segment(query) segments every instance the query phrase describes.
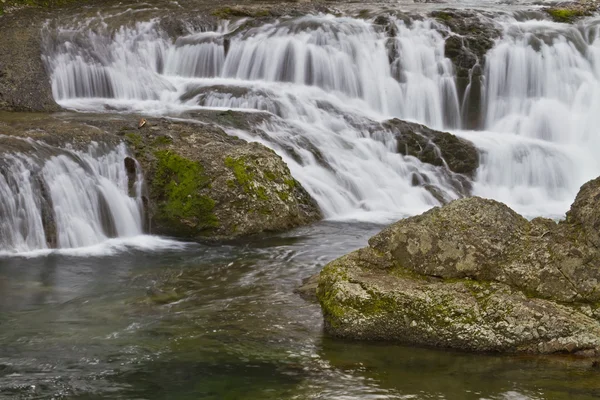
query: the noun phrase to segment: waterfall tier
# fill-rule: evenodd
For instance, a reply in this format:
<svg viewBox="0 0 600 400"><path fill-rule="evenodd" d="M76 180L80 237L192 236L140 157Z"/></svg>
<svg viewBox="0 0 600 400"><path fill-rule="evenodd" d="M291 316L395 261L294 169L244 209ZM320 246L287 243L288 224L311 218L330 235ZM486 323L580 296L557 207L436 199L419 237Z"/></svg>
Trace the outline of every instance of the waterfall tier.
<svg viewBox="0 0 600 400"><path fill-rule="evenodd" d="M75 248L96 245L112 237L132 237L143 234L142 176L140 170L129 195L129 178L124 163L127 154L124 144L109 150L96 143L92 143L87 152L56 148L37 142L0 136L0 145L13 151L3 154L0 164L0 253L24 252L52 248Z"/></svg>
<svg viewBox="0 0 600 400"><path fill-rule="evenodd" d="M260 136L237 130L229 133L261 142L277 151L289 165L294 175L318 201L327 218L386 221L420 212L441 203L424 185L415 185L415 173L449 201L462 195L444 168L435 167L397 153L393 133L373 126L391 117L417 121L437 129L449 130L475 143L481 153L481 165L473 184L473 193L505 202L526 215L562 216L582 183L600 174L600 163L592 153L600 137L595 131L596 106L600 99L599 41L596 21L590 19L577 26L535 20L523 21L505 17L504 32L486 58L480 108L486 131L474 132L460 131L463 99L459 98L453 64L445 55L445 40L456 35L437 22L426 18L407 21L390 18L391 29L386 30L372 21L320 15L274 21L255 28L237 29L237 25L225 24L212 31L194 32L173 40L160 30L157 21L146 22L111 33L85 29L58 29L47 49L45 59L51 73L54 96L61 105L78 110L114 109L158 115L172 115L205 107L268 111L275 117L257 127L261 132Z"/></svg>

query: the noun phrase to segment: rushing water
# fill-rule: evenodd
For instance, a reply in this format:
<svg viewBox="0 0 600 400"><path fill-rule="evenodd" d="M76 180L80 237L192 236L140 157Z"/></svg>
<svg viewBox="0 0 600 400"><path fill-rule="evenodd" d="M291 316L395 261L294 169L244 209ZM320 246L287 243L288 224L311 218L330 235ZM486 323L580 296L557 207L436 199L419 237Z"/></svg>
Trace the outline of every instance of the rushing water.
<svg viewBox="0 0 600 400"><path fill-rule="evenodd" d="M143 177L139 171L134 194L130 197L128 193L128 178L123 162L127 155L124 145L103 152L98 144L92 143L87 152L56 148L40 143L23 140L22 146L29 147L26 152L8 152L3 156L0 177L0 252L20 252L45 249L49 247L68 248L86 247L100 243L111 237L131 237L143 234L142 191ZM0 138L8 146L16 139Z"/></svg>
<svg viewBox="0 0 600 400"><path fill-rule="evenodd" d="M446 170L397 154L393 134L377 126L390 116L417 121L471 140L481 151L481 166L473 183L473 194L502 200L528 216L562 216L582 183L600 174L600 162L594 153L599 144L600 58L597 21L591 18L574 27L547 21L518 21L505 15L499 25L504 31L487 57L482 99L484 131L461 131L463 110L451 62L444 56L445 28L426 18L408 22L392 18L394 38L372 21L322 15L274 21L255 28L229 23L173 39L160 29L159 21L141 22L110 32L102 20L45 31L45 60L50 70L54 96L62 106L82 111L121 111L173 116L206 107L270 112L274 117L257 127L265 134L259 138L239 129L228 132L250 140L259 140L277 151L324 211L329 221L286 234L221 245L190 244L143 235L142 175L138 175L132 192L124 164L125 148L58 149L30 141L0 159L0 398L221 399L591 399L600 396L598 373L585 361L550 358L474 355L381 344L343 342L323 336L319 306L306 302L293 292L303 278L318 271L325 263L363 245L381 226L358 222L387 222L440 204L429 192L411 181L417 171L450 200L460 196Z"/></svg>
<svg viewBox="0 0 600 400"><path fill-rule="evenodd" d="M248 30L228 23L213 31L194 32L174 40L162 33L155 20L121 29L108 40L105 33L76 29L57 29L45 58L51 70L54 96L64 106L82 110L100 110L107 105L113 108L163 115L204 107L233 108L268 111L277 117L262 126L265 144L280 152L296 177L318 201L327 218L386 222L440 204L425 188L411 184L414 171L418 171L449 200L460 197L446 173L396 153L392 134L381 129L373 133L372 124L390 117L419 121L437 129L449 129L474 142L481 151L482 164L475 180L474 194L499 199L529 216L544 215L558 218L565 212L581 184L600 173L600 164L593 151L600 140L595 132L599 96L598 31L595 19L574 27L542 20L519 21L503 16L504 33L487 56L482 107L485 132L460 132L463 99L459 99L452 64L444 55L444 27L430 19L407 21L390 19L396 35L392 38L370 21L321 15L276 21ZM322 163L313 150L317 149L327 163ZM250 139L244 132L231 132Z"/></svg>

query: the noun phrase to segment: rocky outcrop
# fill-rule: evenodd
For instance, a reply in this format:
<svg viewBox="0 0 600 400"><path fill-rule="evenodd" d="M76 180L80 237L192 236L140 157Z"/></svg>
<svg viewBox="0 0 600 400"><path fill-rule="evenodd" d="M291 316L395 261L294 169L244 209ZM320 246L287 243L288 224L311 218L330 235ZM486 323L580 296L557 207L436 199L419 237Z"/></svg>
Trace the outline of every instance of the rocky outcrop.
<svg viewBox="0 0 600 400"><path fill-rule="evenodd" d="M456 80L459 98L464 99L462 113L463 127L467 129L481 129L482 103L481 95L482 91L485 57L488 51L493 47L495 39L501 35L501 29L493 20L494 16L484 12L476 11L447 9L433 12L430 15L440 23L448 27L448 31L444 32L447 36L445 43L445 56L452 61L456 71Z"/></svg>
<svg viewBox="0 0 600 400"><path fill-rule="evenodd" d="M528 221L503 204L475 197L456 201L442 208L435 208L421 215L397 222L369 240L369 246L332 262L321 272L317 294L324 312L326 330L336 336L373 340L393 340L414 344L455 348L465 350L540 353L573 353L600 357L600 237L597 232L600 225L600 178L583 186L564 222L559 223L541 218Z"/></svg>
<svg viewBox="0 0 600 400"><path fill-rule="evenodd" d="M143 168L147 178L152 231L163 234L199 238L229 238L268 231L280 231L313 222L321 218L319 209L315 202L293 177L283 160L274 152L261 144L248 142L228 135L219 128L209 125L182 124L161 120L148 122L144 130L124 129L120 130Z"/></svg>
<svg viewBox="0 0 600 400"><path fill-rule="evenodd" d="M588 16L592 16L598 9L598 3L594 0L579 0L577 1L565 2L556 4L552 7L546 9L546 11L555 22L568 23L572 23L581 18Z"/></svg>
<svg viewBox="0 0 600 400"><path fill-rule="evenodd" d="M38 156L43 156L44 148L16 138L30 138L60 147L67 145L84 151L93 140L113 147L125 141L143 170L147 187L146 206L150 233L192 238L231 238L268 231L281 231L318 220L321 216L318 206L291 174L283 160L274 152L261 144L248 142L228 135L212 123L226 117L207 112L199 117L203 122L194 124L149 119L142 129L137 129L137 120L131 116L100 116L62 113L59 117L41 114L17 114L0 122L0 128L7 137L0 146L6 151L33 152ZM129 157L122 160L131 180L136 178L136 162ZM237 113L234 121L241 122L243 113ZM133 182L129 184L133 194Z"/></svg>
<svg viewBox="0 0 600 400"><path fill-rule="evenodd" d="M19 111L55 111L61 109L53 99L49 78L46 73L41 57L41 37L40 32L44 19L44 15L36 10L23 10L17 15L8 15L0 17L0 110Z"/></svg>
<svg viewBox="0 0 600 400"><path fill-rule="evenodd" d="M415 157L425 163L437 166L446 166L450 171L473 178L479 165L479 154L475 146L470 142L449 133L434 130L421 124L408 122L397 119L391 119L381 124L385 129L393 132L397 140L397 149L398 153Z"/></svg>

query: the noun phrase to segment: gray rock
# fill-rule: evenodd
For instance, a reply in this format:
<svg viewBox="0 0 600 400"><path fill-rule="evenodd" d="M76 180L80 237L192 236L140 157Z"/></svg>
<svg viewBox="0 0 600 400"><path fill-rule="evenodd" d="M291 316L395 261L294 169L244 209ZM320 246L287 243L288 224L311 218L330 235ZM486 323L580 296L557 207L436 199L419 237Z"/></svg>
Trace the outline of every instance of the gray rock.
<svg viewBox="0 0 600 400"><path fill-rule="evenodd" d="M565 221L558 224L551 220L540 218L528 221L502 203L475 197L455 201L442 208L435 208L423 214L397 222L370 239L369 246L332 262L321 272L317 294L324 313L326 330L335 336L374 340L393 340L409 343L481 351L544 353L566 352L600 356L600 255L598 245L600 178L583 186Z"/></svg>
<svg viewBox="0 0 600 400"><path fill-rule="evenodd" d="M47 15L37 10L27 9L13 15L0 16L0 59L2 63L0 67L0 110L21 111L56 111L60 109L53 98L50 83L41 58L41 28Z"/></svg>

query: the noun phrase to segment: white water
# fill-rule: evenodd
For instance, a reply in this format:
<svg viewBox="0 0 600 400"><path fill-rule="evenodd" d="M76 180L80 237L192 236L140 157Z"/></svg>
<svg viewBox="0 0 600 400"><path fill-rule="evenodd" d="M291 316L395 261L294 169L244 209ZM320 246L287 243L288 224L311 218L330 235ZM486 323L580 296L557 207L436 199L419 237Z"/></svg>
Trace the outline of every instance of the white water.
<svg viewBox="0 0 600 400"><path fill-rule="evenodd" d="M470 135L471 139L485 151L484 163L479 172L475 194L499 199L530 215L560 216L567 210L579 188L583 183L600 175L600 160L595 154L600 145L600 47L598 21L589 21L577 26L541 21L513 22L505 24L505 36L488 55L486 75L487 93L486 129L494 134Z"/></svg>
<svg viewBox="0 0 600 400"><path fill-rule="evenodd" d="M54 231L55 247L63 249L95 246L107 241L110 237L133 238L143 234L141 188L142 174L138 174L135 197L128 196L128 180L123 161L127 155L123 144L113 150L106 152L93 142L87 152L60 149L27 140L32 152L17 152L4 156L0 173L0 254L19 253L48 249L51 238L46 235ZM49 228L44 231L44 220Z"/></svg>
<svg viewBox="0 0 600 400"><path fill-rule="evenodd" d="M440 203L424 188L410 184L416 172L444 193L447 200L460 197L448 172L396 153L393 135L378 127L377 122L392 117L418 121L435 128L454 129L461 126L459 104L451 62L444 57L444 39L432 21L413 21L410 26L396 20L397 37L389 40L368 21L328 16L308 16L293 21L285 20L233 35L229 34L236 26L224 25L214 32L195 33L174 42L158 31L155 22L139 23L133 28L121 28L109 41L101 34L63 30L46 59L51 70L54 95L62 106L83 110L101 110L107 105L125 110L164 115L206 107L263 110L278 116L260 127L265 134L259 138L238 130L230 132L251 140L259 140L282 155L294 175L317 200L328 218L385 221L420 212ZM455 132L475 143L482 152L482 163L474 184L474 194L499 199L527 215L561 216L567 209L581 184L600 173L600 165L594 154L600 137L595 130L600 92L600 73L597 30L590 21L584 29L545 21L505 22L505 34L488 56L486 75L485 132ZM388 59L388 47L395 48L398 58ZM226 54L224 43L226 34L232 37Z"/></svg>

